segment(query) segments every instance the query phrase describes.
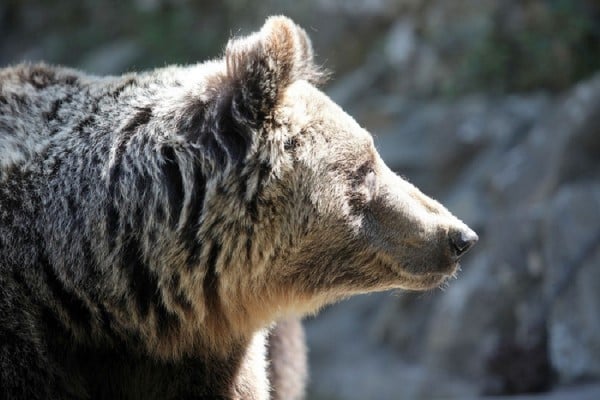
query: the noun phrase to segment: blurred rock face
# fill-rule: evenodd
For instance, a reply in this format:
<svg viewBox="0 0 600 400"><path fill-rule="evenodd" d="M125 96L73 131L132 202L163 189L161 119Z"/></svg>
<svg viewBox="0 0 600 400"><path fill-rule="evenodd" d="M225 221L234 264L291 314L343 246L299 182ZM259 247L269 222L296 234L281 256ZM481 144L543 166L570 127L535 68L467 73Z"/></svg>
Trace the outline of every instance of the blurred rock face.
<svg viewBox="0 0 600 400"><path fill-rule="evenodd" d="M549 353L552 364L562 381L569 382L586 379L597 379L600 375L600 316L597 308L600 303L600 268L600 253L598 243L600 239L600 226L597 213L600 209L600 184L597 178L593 184L580 183L563 187L552 200L549 215L545 222L544 240L546 244L545 249L545 257L548 261L548 273L545 282L546 292L555 295L548 317ZM582 247L585 254L582 258Z"/></svg>
<svg viewBox="0 0 600 400"><path fill-rule="evenodd" d="M361 68L376 85L367 88L419 96L457 94L481 90L507 92L541 89L564 90L574 82L591 75L600 65L600 33L597 27L600 7L596 0L451 0L309 0L301 2L290 0L271 1L231 0L212 2L187 0L73 1L10 0L0 3L0 31L4 39L0 44L0 64L26 59L43 59L53 63L65 63L103 72L112 68L112 73L180 62L192 62L214 56L223 38L240 34L263 21L266 15L284 13L313 31L317 53L340 77Z"/></svg>
<svg viewBox="0 0 600 400"><path fill-rule="evenodd" d="M0 64L42 59L104 73L202 60L217 53L224 39L259 24L266 15L285 13L307 28L316 45L317 58L335 73L327 92L374 134L379 150L387 163L480 232L480 243L466 260L461 275L446 288L423 295L407 293L368 296L332 307L307 324L311 364L311 394L316 398L336 399L461 398L479 393L515 393L546 390L565 383L600 380L600 74L600 7L597 1L522 0L326 0L263 2L232 0L211 3L182 0L156 0L76 2L14 1L0 2Z"/></svg>

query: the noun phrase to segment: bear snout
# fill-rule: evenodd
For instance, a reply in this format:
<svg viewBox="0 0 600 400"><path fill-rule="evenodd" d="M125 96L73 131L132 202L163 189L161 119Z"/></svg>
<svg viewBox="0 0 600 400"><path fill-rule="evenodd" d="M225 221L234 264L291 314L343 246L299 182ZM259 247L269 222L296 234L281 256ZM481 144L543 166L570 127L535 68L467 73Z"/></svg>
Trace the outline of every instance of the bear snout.
<svg viewBox="0 0 600 400"><path fill-rule="evenodd" d="M478 235L474 231L469 228L464 228L459 230L454 230L449 233L449 240L452 252L457 260L468 251L479 240Z"/></svg>

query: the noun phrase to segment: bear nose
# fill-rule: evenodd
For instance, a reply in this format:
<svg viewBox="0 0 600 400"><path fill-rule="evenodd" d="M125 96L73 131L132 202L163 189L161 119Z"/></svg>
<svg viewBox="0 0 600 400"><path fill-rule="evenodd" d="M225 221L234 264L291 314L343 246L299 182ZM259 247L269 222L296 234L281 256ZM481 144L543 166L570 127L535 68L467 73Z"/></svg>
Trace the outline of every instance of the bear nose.
<svg viewBox="0 0 600 400"><path fill-rule="evenodd" d="M477 234L472 230L467 228L466 230L461 230L455 231L450 233L450 241L452 249L456 257L459 258L471 248L479 239Z"/></svg>

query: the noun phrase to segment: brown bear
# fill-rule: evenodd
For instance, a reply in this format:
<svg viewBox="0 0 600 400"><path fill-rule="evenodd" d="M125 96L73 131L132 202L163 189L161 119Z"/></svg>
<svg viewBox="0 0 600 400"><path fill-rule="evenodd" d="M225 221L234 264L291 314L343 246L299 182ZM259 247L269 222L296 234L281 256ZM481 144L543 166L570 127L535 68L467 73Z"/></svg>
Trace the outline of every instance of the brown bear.
<svg viewBox="0 0 600 400"><path fill-rule="evenodd" d="M257 34L229 41L224 58L188 67L169 67L145 73L103 78L48 65L21 65L0 70L0 399L268 399L271 384L279 399L302 396L303 362L292 353L304 351L296 318L317 311L320 307L355 294L392 289L422 290L437 287L456 272L459 258L477 241L477 235L441 205L389 170L377 153L371 136L315 86L324 76L314 63L311 44L305 32L286 17L271 17ZM265 344L270 328L274 331L269 348L271 370ZM277 327L274 322L291 317Z"/></svg>

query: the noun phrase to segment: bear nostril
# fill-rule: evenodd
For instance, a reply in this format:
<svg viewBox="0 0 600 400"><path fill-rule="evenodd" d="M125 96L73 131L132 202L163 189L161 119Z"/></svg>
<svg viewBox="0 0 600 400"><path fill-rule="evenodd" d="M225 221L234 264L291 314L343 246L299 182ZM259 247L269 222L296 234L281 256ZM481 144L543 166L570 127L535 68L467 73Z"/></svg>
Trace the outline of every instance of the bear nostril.
<svg viewBox="0 0 600 400"><path fill-rule="evenodd" d="M469 229L452 232L450 235L450 239L451 245L456 257L460 257L470 249L478 240L478 235L473 231Z"/></svg>

